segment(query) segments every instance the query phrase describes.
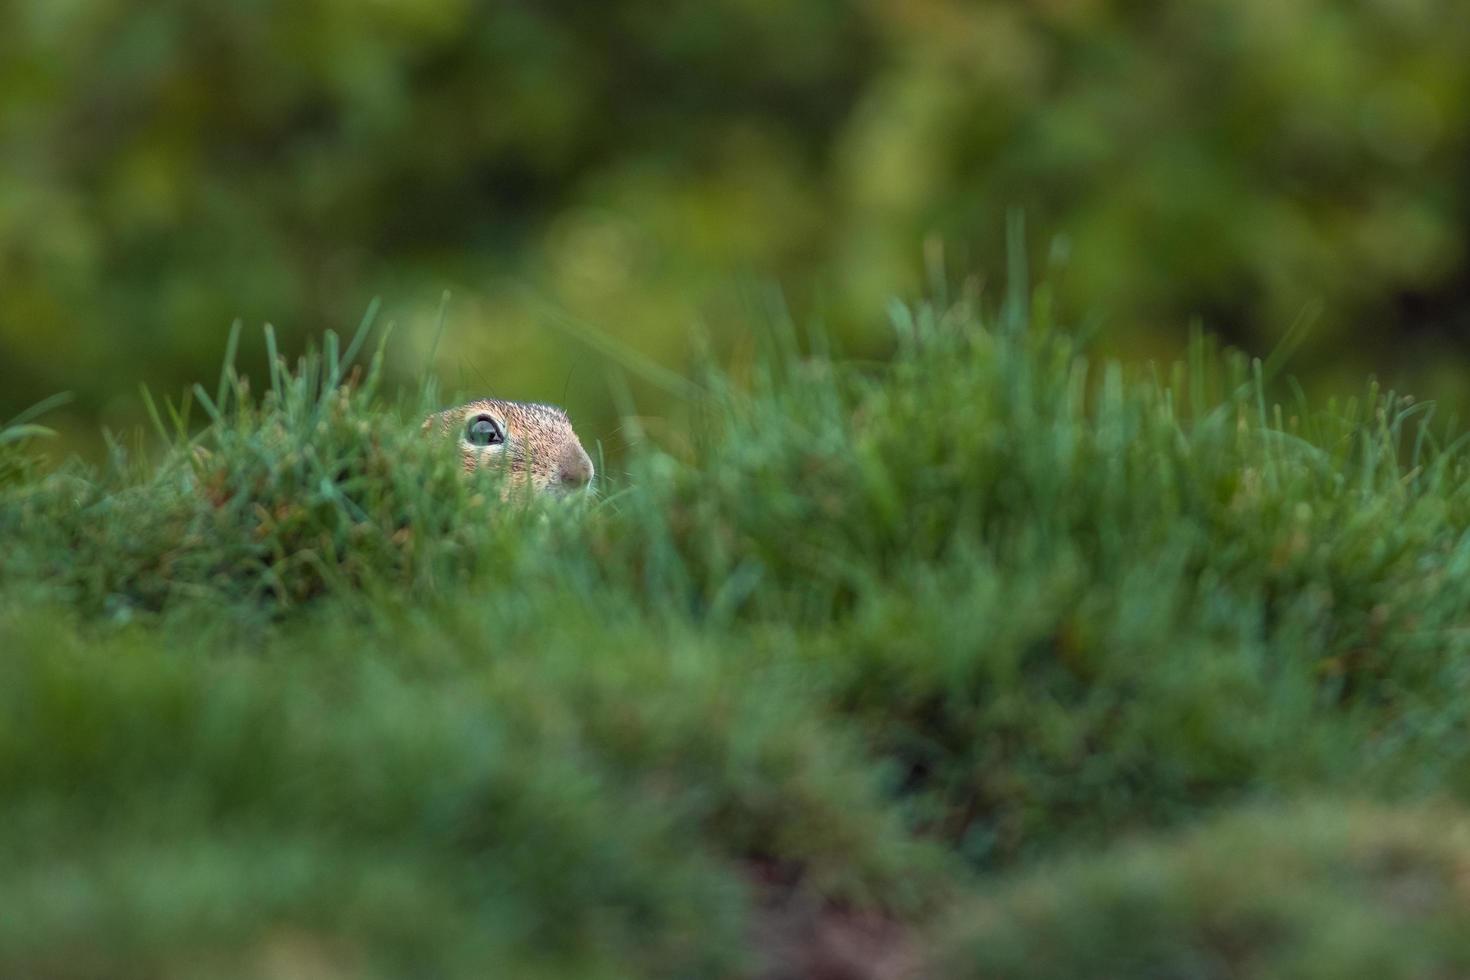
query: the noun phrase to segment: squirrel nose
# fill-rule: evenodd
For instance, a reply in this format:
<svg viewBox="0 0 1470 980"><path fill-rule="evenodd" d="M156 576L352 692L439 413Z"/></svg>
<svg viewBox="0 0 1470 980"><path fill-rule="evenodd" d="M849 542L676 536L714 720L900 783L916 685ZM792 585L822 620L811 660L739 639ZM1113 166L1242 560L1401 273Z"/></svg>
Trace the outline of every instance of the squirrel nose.
<svg viewBox="0 0 1470 980"><path fill-rule="evenodd" d="M594 473L593 465L587 453L579 446L568 447L563 454L559 476L561 483L568 488L581 488L590 483Z"/></svg>

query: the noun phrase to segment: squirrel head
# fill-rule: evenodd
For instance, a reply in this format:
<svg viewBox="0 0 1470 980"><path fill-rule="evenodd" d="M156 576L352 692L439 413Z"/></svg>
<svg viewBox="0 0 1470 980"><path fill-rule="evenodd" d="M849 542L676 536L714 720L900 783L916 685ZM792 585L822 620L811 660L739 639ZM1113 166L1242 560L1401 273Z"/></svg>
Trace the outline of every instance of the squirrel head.
<svg viewBox="0 0 1470 980"><path fill-rule="evenodd" d="M594 467L563 410L552 405L482 399L429 416L423 424L424 431L451 436L457 441L466 473L484 467L501 467L507 472L507 491L522 487L562 497L589 488L594 478Z"/></svg>

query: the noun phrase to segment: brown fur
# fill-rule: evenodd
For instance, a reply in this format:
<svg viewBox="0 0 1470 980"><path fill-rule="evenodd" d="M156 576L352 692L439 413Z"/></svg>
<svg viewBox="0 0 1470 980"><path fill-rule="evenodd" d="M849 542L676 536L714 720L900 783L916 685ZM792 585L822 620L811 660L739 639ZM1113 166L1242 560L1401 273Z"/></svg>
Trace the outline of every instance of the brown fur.
<svg viewBox="0 0 1470 980"><path fill-rule="evenodd" d="M506 467L508 488L526 488L541 492L564 495L590 487L594 476L593 464L575 433L565 412L557 407L544 404L482 399L429 416L423 424L424 431L434 431L457 440L466 473L482 467ZM489 416L500 428L506 438L502 444L484 447L471 444L466 437L468 426L481 415Z"/></svg>

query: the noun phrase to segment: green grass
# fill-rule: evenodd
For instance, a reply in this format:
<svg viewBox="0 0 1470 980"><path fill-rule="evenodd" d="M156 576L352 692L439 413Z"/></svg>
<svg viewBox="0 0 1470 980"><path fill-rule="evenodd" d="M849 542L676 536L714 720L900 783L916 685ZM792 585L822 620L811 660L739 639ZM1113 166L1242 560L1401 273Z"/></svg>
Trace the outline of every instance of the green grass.
<svg viewBox="0 0 1470 980"><path fill-rule="evenodd" d="M1470 822L1462 810L1309 805L1232 815L1175 841L1124 845L1101 857L1053 864L1020 877L961 907L937 947L935 970L947 976L1039 980L1079 977L1189 977L1211 980L1245 976L1383 980L1463 976L1470 972L1470 891Z"/></svg>
<svg viewBox="0 0 1470 980"><path fill-rule="evenodd" d="M1338 405L1276 404L1274 370L1199 343L1185 365L1091 365L1072 337L1015 297L994 317L969 306L894 308L895 355L882 364L844 362L778 331L769 350L735 378L710 369L692 380L688 418L636 442L599 498L568 505L503 496L493 474L465 480L447 446L417 431L433 388L396 402L377 391L382 351L358 371L335 344L250 386L228 364L215 390L153 409L168 451L157 465L117 446L106 469L45 465L34 418L0 434L0 976L470 976L699 977L760 975L774 960L810 973L860 931L934 976L1023 976L1040 949L1051 976L1096 976L1089 948L1114 976L1320 976L1357 941L1389 975L1467 968L1450 900L1464 845L1426 845L1405 858L1440 883L1424 902L1384 898L1373 866L1352 863L1364 839L1392 843L1414 830L1461 834L1455 802L1469 797L1470 453L1426 407L1375 389ZM1132 844L1241 807L1253 814L1175 843ZM1408 926L1356 932L1386 902Z"/></svg>

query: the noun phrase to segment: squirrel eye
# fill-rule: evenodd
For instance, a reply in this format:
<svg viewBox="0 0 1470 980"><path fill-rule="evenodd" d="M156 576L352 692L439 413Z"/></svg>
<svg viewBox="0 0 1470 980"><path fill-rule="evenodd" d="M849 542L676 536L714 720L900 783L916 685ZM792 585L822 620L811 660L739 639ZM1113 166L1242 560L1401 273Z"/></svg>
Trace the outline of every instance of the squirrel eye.
<svg viewBox="0 0 1470 980"><path fill-rule="evenodd" d="M476 446L487 446L504 443L504 435L498 424L491 417L482 415L474 419L467 428L466 438L469 443Z"/></svg>

